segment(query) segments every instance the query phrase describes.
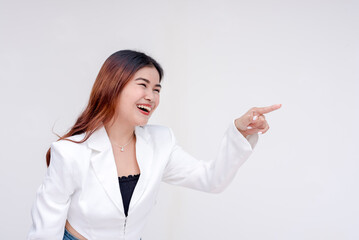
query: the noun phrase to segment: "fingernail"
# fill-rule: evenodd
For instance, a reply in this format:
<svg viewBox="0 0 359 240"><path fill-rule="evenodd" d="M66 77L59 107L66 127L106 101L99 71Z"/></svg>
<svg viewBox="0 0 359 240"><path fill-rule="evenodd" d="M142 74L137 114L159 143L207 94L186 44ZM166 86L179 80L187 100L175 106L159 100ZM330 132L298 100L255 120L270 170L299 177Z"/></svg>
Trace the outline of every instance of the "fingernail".
<svg viewBox="0 0 359 240"><path fill-rule="evenodd" d="M253 118L254 122L258 117L259 116L254 116Z"/></svg>
<svg viewBox="0 0 359 240"><path fill-rule="evenodd" d="M259 135L262 135L262 132L258 132Z"/></svg>
<svg viewBox="0 0 359 240"><path fill-rule="evenodd" d="M250 126L248 126L247 129L252 129L252 127Z"/></svg>

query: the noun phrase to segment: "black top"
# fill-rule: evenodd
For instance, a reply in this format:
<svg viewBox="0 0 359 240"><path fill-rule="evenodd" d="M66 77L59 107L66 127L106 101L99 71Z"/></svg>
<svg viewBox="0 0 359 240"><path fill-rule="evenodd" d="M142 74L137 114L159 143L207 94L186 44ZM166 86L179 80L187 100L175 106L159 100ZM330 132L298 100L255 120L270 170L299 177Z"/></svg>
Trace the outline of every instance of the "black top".
<svg viewBox="0 0 359 240"><path fill-rule="evenodd" d="M122 197L124 208L125 214L127 218L128 215L128 211L131 198L134 190L139 178L140 174L136 174L138 175L133 175L118 177L119 181L120 189Z"/></svg>

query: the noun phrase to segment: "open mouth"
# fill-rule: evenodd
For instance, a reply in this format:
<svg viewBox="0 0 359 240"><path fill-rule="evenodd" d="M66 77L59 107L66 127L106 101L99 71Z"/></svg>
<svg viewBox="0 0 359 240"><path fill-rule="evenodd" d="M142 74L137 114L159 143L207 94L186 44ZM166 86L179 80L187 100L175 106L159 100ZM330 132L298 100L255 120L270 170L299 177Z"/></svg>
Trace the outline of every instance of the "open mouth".
<svg viewBox="0 0 359 240"><path fill-rule="evenodd" d="M137 105L137 108L147 113L149 113L151 110L151 108L147 106L143 105Z"/></svg>

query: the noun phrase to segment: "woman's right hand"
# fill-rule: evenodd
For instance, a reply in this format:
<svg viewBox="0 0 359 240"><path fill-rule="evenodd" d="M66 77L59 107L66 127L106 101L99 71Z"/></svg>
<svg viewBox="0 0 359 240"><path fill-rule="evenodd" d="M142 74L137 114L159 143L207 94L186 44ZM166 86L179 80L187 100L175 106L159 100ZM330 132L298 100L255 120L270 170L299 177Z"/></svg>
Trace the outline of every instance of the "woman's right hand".
<svg viewBox="0 0 359 240"><path fill-rule="evenodd" d="M259 134L263 134L268 131L269 127L269 125L266 120L264 114L271 112L280 108L282 104L277 104L266 107L254 107L252 108L242 116L241 117L236 119L235 121L235 125L244 137L257 133Z"/></svg>

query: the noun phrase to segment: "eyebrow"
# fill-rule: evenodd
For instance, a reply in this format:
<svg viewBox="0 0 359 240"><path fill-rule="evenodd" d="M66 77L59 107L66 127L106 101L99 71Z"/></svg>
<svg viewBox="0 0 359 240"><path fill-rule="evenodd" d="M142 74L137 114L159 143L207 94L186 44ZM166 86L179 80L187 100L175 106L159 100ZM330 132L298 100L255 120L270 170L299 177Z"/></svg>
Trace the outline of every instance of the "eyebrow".
<svg viewBox="0 0 359 240"><path fill-rule="evenodd" d="M140 80L142 80L149 84L150 84L150 81L148 79L142 78L141 77L136 79L135 80L135 81ZM159 84L156 84L155 87L159 87L161 88L163 87Z"/></svg>

